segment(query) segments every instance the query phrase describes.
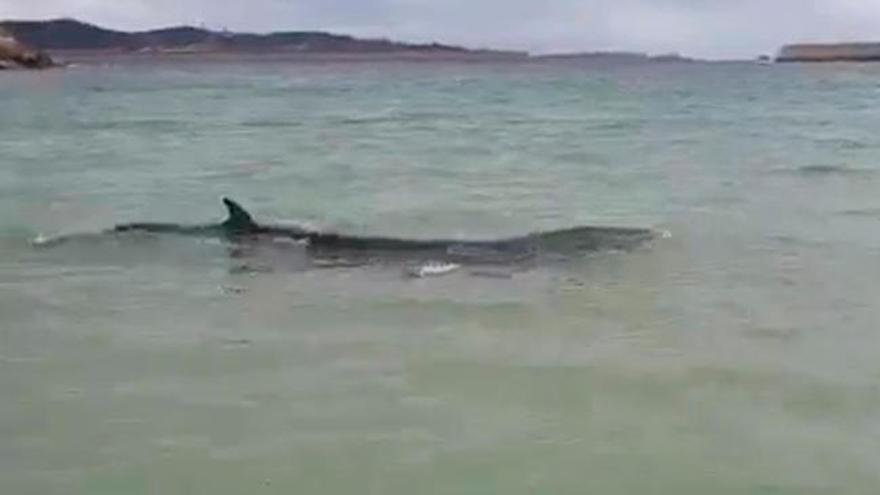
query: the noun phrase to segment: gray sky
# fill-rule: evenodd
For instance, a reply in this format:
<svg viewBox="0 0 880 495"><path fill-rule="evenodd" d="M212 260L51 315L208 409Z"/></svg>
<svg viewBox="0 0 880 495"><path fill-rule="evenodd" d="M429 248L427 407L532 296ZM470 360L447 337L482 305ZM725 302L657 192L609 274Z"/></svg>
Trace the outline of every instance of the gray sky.
<svg viewBox="0 0 880 495"><path fill-rule="evenodd" d="M37 18L72 17L113 28L138 29L181 24L206 25L213 28L260 31L292 29L322 29L362 36L384 36L407 41L437 41L480 47L523 49L538 52L581 51L620 49L660 53L676 51L688 55L714 58L749 57L762 53L773 53L783 43L798 41L880 40L880 0L0 0L0 18Z"/></svg>

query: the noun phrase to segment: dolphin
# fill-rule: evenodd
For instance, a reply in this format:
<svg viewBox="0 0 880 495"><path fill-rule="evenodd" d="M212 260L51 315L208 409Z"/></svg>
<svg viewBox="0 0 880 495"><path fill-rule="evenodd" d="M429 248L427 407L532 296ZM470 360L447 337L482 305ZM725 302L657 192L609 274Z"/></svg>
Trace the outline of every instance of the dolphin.
<svg viewBox="0 0 880 495"><path fill-rule="evenodd" d="M228 212L227 218L221 224L185 225L169 223L132 223L116 225L111 232L140 232L217 237L235 242L247 242L265 238L290 240L302 244L307 253L316 257L335 258L391 258L449 263L507 263L534 259L543 255L568 257L590 252L608 250L630 250L654 239L657 233L651 229L637 228L585 226L552 231L538 232L510 238L482 240L442 239L408 239L388 237L350 235L309 229L303 227L257 223L241 205L225 196L222 200Z"/></svg>

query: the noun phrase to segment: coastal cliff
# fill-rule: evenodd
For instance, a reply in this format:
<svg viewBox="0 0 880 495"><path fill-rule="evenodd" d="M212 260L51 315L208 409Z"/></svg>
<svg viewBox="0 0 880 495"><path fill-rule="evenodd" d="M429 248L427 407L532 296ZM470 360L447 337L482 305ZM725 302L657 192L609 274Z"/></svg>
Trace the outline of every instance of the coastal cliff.
<svg viewBox="0 0 880 495"><path fill-rule="evenodd" d="M840 43L838 44L796 44L783 46L776 59L779 62L835 62L840 61L863 62L880 62L880 43Z"/></svg>
<svg viewBox="0 0 880 495"><path fill-rule="evenodd" d="M422 56L443 55L447 56L490 55L510 56L525 55L515 52L472 50L461 47L436 43L419 44L399 42L383 39L361 39L350 36L317 31L276 32L267 34L239 33L184 26L137 32L116 31L69 19L45 21L0 21L0 27L22 42L39 49L53 52L76 51L119 53L281 53L324 54L414 54Z"/></svg>

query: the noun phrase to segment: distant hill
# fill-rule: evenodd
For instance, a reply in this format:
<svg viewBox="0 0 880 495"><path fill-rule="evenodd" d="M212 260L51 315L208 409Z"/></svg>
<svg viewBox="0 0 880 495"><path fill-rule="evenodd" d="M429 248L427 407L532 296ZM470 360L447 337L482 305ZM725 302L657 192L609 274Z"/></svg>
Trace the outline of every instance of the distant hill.
<svg viewBox="0 0 880 495"><path fill-rule="evenodd" d="M880 43L839 43L837 44L796 44L783 46L776 59L779 62L828 62L841 61L864 62L880 62Z"/></svg>
<svg viewBox="0 0 880 495"><path fill-rule="evenodd" d="M277 32L266 34L238 33L211 30L186 26L138 32L126 32L107 29L70 19L60 19L47 21L0 21L0 27L21 42L36 49L56 51L61 50L117 51L130 52L257 52L272 51L314 53L422 53L459 54L482 53L511 54L507 52L489 52L473 51L460 47L435 43L427 44L415 44L398 42L382 39L359 39L351 36L312 31Z"/></svg>

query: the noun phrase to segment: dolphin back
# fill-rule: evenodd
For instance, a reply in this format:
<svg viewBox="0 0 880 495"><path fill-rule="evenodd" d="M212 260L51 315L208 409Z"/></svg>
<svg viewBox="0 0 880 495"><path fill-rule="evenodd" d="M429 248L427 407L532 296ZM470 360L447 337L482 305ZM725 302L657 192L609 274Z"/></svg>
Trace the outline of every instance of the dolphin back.
<svg viewBox="0 0 880 495"><path fill-rule="evenodd" d="M583 226L560 230L539 232L523 236L504 239L472 240L434 239L405 239L389 237L360 236L310 230L292 226L263 225L255 222L251 214L234 200L224 196L222 200L227 212L227 218L219 224L195 225L190 226L170 223L136 223L117 225L113 230L117 232L136 231L225 237L233 239L259 235L282 237L305 241L310 251L316 253L346 252L351 253L405 253L457 258L486 257L518 258L532 256L545 252L571 255L590 251L613 250L628 250L653 239L656 233L651 229L610 227Z"/></svg>

